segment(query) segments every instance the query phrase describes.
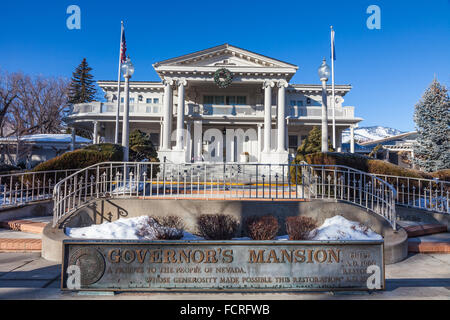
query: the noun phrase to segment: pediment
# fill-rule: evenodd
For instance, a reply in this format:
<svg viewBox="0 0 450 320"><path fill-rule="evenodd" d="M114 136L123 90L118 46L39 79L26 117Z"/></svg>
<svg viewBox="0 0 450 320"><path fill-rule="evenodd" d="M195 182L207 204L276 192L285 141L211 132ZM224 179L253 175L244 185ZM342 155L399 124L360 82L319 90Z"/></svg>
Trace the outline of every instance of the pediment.
<svg viewBox="0 0 450 320"><path fill-rule="evenodd" d="M226 44L223 45L200 51L174 58L162 61L154 64L154 68L175 67L228 67L279 68L293 68L297 69L297 66L275 59L246 50Z"/></svg>

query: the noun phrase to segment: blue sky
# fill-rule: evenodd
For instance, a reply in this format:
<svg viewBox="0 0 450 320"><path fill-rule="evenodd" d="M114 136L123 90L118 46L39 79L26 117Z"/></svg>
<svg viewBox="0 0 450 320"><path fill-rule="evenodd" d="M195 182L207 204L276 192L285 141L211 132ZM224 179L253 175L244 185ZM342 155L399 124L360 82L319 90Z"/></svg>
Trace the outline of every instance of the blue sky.
<svg viewBox="0 0 450 320"><path fill-rule="evenodd" d="M121 19L125 21L128 51L136 67L135 80L159 80L151 65L155 62L221 44L227 43L298 65L299 70L292 80L293 83L319 83L317 69L324 55L329 62L329 26L333 25L336 31L336 84L353 84L353 90L346 97L345 105L355 105L356 115L365 119L361 126L378 125L389 126L405 131L414 129L413 114L415 105L435 75L445 86L450 84L450 0L414 1L325 1L247 1L194 1L119 1L111 0L31 1L17 0L2 3L0 53L0 68L4 70L64 77L69 78L75 67L86 57L97 80L116 80ZM81 7L81 30L68 30L66 26L66 9L71 3ZM366 8L374 3L381 8L381 30L368 30Z"/></svg>

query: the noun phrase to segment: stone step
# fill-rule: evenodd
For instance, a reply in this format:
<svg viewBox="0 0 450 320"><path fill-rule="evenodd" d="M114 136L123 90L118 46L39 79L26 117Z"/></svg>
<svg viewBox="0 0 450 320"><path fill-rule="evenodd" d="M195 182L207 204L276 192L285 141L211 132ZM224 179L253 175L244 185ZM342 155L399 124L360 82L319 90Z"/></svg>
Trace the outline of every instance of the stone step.
<svg viewBox="0 0 450 320"><path fill-rule="evenodd" d="M41 235L30 233L15 231L7 229L0 229L0 252L41 252Z"/></svg>
<svg viewBox="0 0 450 320"><path fill-rule="evenodd" d="M36 218L27 218L19 220L0 221L0 252L30 253L35 252L40 252L42 247L42 242L41 238L44 227L51 221L52 217L40 217Z"/></svg>
<svg viewBox="0 0 450 320"><path fill-rule="evenodd" d="M416 253L450 253L450 235L449 231L444 233L441 233L412 238L408 239L408 248L409 252Z"/></svg>
<svg viewBox="0 0 450 320"><path fill-rule="evenodd" d="M435 234L448 232L447 231L447 226L440 224L419 224L421 225L417 225L405 226L404 228L407 233L409 238Z"/></svg>
<svg viewBox="0 0 450 320"><path fill-rule="evenodd" d="M49 222L38 222L30 220L10 220L8 221L0 221L0 227L6 229L16 231L26 232L29 233L42 234L43 230L48 223Z"/></svg>
<svg viewBox="0 0 450 320"><path fill-rule="evenodd" d="M36 252L40 252L42 248L42 239L10 239L6 238L4 239L0 239L0 252L29 253Z"/></svg>

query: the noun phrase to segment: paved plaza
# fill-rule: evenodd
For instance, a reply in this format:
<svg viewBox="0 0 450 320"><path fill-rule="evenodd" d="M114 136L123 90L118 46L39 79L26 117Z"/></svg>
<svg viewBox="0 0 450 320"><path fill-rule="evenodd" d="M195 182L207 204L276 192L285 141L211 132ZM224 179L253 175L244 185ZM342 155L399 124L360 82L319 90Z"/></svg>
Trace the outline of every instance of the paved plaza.
<svg viewBox="0 0 450 320"><path fill-rule="evenodd" d="M323 293L290 293L286 292L260 293L212 293L208 292L200 293L176 293L172 292L154 293L135 293L103 294L60 292L61 266L42 259L39 253L0 253L0 299L101 299L180 300L268 300L272 299L279 300L334 299L354 299L358 300L375 299L443 299L450 300L450 254L412 254L405 260L399 263L386 266L386 290L382 292L366 293L367 292Z"/></svg>

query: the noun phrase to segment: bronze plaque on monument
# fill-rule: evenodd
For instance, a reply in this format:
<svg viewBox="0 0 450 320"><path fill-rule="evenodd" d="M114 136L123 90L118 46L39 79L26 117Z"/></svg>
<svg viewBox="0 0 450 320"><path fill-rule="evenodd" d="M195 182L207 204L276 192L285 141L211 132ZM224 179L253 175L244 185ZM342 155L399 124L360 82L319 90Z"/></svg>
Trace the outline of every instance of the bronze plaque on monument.
<svg viewBox="0 0 450 320"><path fill-rule="evenodd" d="M62 276L62 289L84 291L159 291L168 289L177 290L206 290L255 291L262 290L277 291L290 291L381 290L385 288L385 274L383 241L141 241L65 240L64 244Z"/></svg>

